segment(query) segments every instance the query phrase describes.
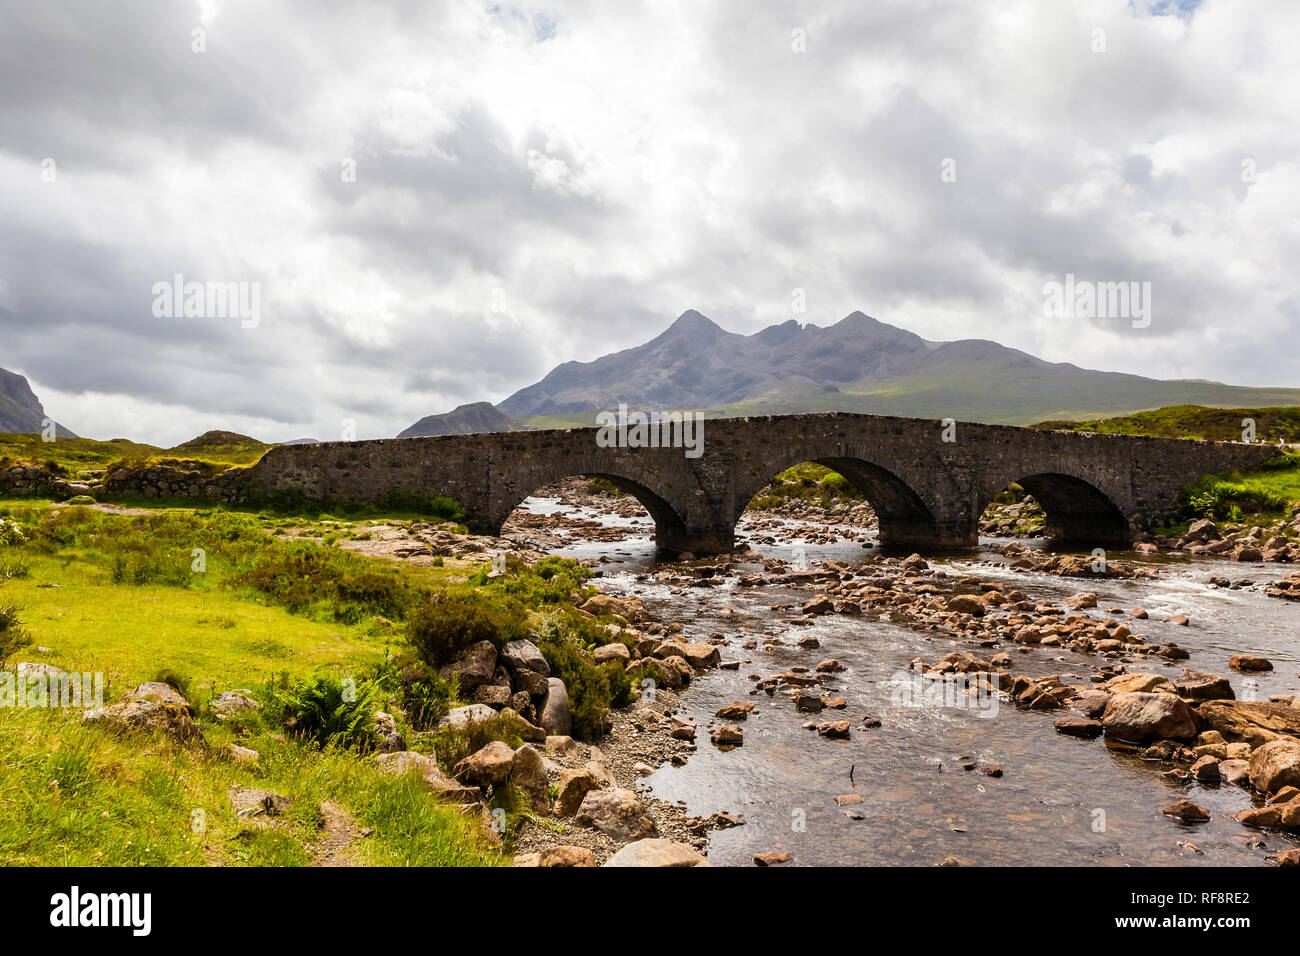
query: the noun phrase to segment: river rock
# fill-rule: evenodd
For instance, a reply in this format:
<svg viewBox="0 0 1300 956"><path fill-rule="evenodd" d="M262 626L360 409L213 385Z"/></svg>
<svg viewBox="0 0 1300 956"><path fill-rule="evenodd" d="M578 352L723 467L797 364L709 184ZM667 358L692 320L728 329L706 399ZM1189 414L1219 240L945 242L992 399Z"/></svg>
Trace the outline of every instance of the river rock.
<svg viewBox="0 0 1300 956"><path fill-rule="evenodd" d="M555 867L596 867L597 863L594 855L590 849L583 847L563 845L548 848L540 852L537 865L544 868Z"/></svg>
<svg viewBox="0 0 1300 956"><path fill-rule="evenodd" d="M1251 755L1249 779L1256 790L1268 794L1288 786L1300 786L1300 740L1281 738L1264 743Z"/></svg>
<svg viewBox="0 0 1300 956"><path fill-rule="evenodd" d="M568 693L564 683L560 678L552 677L548 679L548 690L541 709L540 724L547 735L568 735L571 731L571 717Z"/></svg>
<svg viewBox="0 0 1300 956"><path fill-rule="evenodd" d="M1107 737L1133 743L1167 739L1188 740L1195 738L1197 731L1195 717L1187 704L1173 694L1132 692L1114 695L1107 705L1102 717L1102 723Z"/></svg>
<svg viewBox="0 0 1300 956"><path fill-rule="evenodd" d="M1160 813L1174 817L1185 823L1198 823L1208 821L1212 816L1207 809L1184 799L1162 809Z"/></svg>
<svg viewBox="0 0 1300 956"><path fill-rule="evenodd" d="M723 725L714 729L709 736L715 746L724 747L742 746L743 742L743 732L740 727L732 725Z"/></svg>
<svg viewBox="0 0 1300 956"><path fill-rule="evenodd" d="M947 600L946 609L950 612L968 614L975 617L982 617L986 610L986 606L981 599L973 595L957 594Z"/></svg>
<svg viewBox="0 0 1300 956"><path fill-rule="evenodd" d="M708 866L707 860L691 847L671 840L656 838L648 838L632 842L623 847L607 860L604 867L685 867Z"/></svg>
<svg viewBox="0 0 1300 956"><path fill-rule="evenodd" d="M754 710L755 704L751 702L734 702L717 710L715 716L729 720L743 720Z"/></svg>
<svg viewBox="0 0 1300 956"><path fill-rule="evenodd" d="M629 790L622 788L608 791L598 790L587 793L580 806L575 819L579 825L594 827L613 839L623 842L627 842L657 835L655 824L646 813L636 794Z"/></svg>
<svg viewBox="0 0 1300 956"><path fill-rule="evenodd" d="M817 731L820 736L831 739L848 739L850 736L850 729L851 725L850 721L845 720L843 721L823 721L817 725Z"/></svg>
<svg viewBox="0 0 1300 956"><path fill-rule="evenodd" d="M1212 756L1206 755L1198 758L1193 765L1191 771L1196 780L1206 783L1220 781L1219 760Z"/></svg>
<svg viewBox="0 0 1300 956"><path fill-rule="evenodd" d="M1228 678L1206 673L1196 672L1185 668L1180 678L1174 681L1175 692L1181 697L1194 700L1228 700L1235 699L1235 694Z"/></svg>
<svg viewBox="0 0 1300 956"><path fill-rule="evenodd" d="M1232 741L1243 740L1257 744L1282 736L1300 737L1300 709L1273 702L1223 700L1205 702L1199 706L1199 715L1207 726L1218 731L1227 739Z"/></svg>
<svg viewBox="0 0 1300 956"><path fill-rule="evenodd" d="M554 812L559 816L567 817L577 813L588 793L600 789L600 780L592 770L584 767L562 771L558 783Z"/></svg>
<svg viewBox="0 0 1300 956"><path fill-rule="evenodd" d="M1101 722L1092 719L1070 716L1063 716L1055 720L1054 725L1056 732L1066 735L1086 739L1094 739L1102 733L1104 728Z"/></svg>
<svg viewBox="0 0 1300 956"><path fill-rule="evenodd" d="M1232 669L1244 672L1258 672L1271 671L1273 667L1272 663L1265 658L1247 655L1235 655L1230 658L1229 665Z"/></svg>
<svg viewBox="0 0 1300 956"><path fill-rule="evenodd" d="M1243 786L1249 783L1249 761L1242 759L1229 759L1219 761L1218 770L1221 780L1234 785Z"/></svg>
<svg viewBox="0 0 1300 956"><path fill-rule="evenodd" d="M1168 679L1160 675L1139 673L1119 676L1108 681L1103 685L1107 691L1112 694L1135 693L1163 693L1172 694L1176 693L1176 688Z"/></svg>

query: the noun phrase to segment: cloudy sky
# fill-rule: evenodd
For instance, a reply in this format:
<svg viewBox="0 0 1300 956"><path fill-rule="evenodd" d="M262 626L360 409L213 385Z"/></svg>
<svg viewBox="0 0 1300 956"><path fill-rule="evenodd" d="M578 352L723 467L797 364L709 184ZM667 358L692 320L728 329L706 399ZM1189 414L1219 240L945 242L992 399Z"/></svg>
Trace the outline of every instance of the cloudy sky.
<svg viewBox="0 0 1300 956"><path fill-rule="evenodd" d="M793 317L825 326L856 309L933 339L990 338L1056 361L1163 377L1209 378L1239 384L1300 386L1300 4L1285 0L898 2L473 3L204 0L197 2L10 3L0 24L0 366L26 374L50 413L83 435L171 444L218 426L273 440L340 437L345 418L362 438L391 436L420 417L471 400L500 400L563 361L589 359L651 339L688 307L745 334ZM1043 283L1071 272L1086 280L1152 282L1152 324L1045 317ZM154 286L179 274L189 281L258 283L259 319L157 315Z"/></svg>

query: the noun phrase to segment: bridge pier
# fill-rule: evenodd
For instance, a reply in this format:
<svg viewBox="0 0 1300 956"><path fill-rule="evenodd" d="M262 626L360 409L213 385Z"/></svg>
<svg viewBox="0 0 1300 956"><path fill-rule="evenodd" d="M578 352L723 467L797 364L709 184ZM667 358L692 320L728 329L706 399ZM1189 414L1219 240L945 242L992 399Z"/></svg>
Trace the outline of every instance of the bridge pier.
<svg viewBox="0 0 1300 956"><path fill-rule="evenodd" d="M656 522L655 545L661 551L677 555L688 553L700 556L730 553L734 549L735 541L734 527L715 527L691 528L681 524L662 522Z"/></svg>

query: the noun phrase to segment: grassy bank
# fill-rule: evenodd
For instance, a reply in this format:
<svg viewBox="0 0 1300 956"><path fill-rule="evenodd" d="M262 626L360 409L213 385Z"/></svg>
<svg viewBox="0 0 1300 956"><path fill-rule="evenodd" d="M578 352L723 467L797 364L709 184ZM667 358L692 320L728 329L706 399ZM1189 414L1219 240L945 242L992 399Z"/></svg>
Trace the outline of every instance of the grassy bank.
<svg viewBox="0 0 1300 956"><path fill-rule="evenodd" d="M353 554L337 546L346 539L365 539L370 524L328 517L305 520L267 514L162 509L135 516L24 500L0 502L0 514L10 531L0 549L0 567L9 569L0 594L28 641L8 662L33 661L71 671L104 673L107 704L143 681L163 680L183 693L205 734L203 744L183 745L162 734L116 735L70 709L0 706L0 757L8 768L0 792L0 862L33 864L308 865L316 861L327 835L320 804L332 800L368 835L347 847L352 862L430 865L495 864L502 859L473 815L429 797L422 780L387 776L367 758L377 745L374 712L392 712L409 748L437 757L443 770L493 738L519 745L521 726L506 717L465 732L437 728L437 719L461 701L455 680L443 681L437 667L469 642L532 636L569 688L576 731L597 735L607 708L627 702L632 688L621 667L597 667L582 651L613 639L601 622L576 611L573 601L586 598L588 569L556 557L530 567L512 560L505 575L489 576L487 562L452 559L421 567ZM263 826L235 815L230 788L261 788L291 798L291 809ZM221 723L210 709L218 693L245 690L262 708ZM258 751L255 765L232 759L231 744ZM493 805L519 813L513 793L493 793ZM436 609L451 602L456 611L439 619ZM341 691L348 682L356 689L351 702Z"/></svg>

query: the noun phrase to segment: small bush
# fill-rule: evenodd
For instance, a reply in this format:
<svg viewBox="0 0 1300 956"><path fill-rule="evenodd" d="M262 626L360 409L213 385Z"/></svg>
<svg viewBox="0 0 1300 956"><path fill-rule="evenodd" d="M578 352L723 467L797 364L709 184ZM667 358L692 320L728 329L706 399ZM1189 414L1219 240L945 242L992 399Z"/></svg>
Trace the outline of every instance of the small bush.
<svg viewBox="0 0 1300 956"><path fill-rule="evenodd" d="M450 662L465 648L482 641L489 641L501 648L507 641L526 635L522 614L492 607L481 597L454 594L440 591L412 613L407 629L407 639L434 668L439 668Z"/></svg>

